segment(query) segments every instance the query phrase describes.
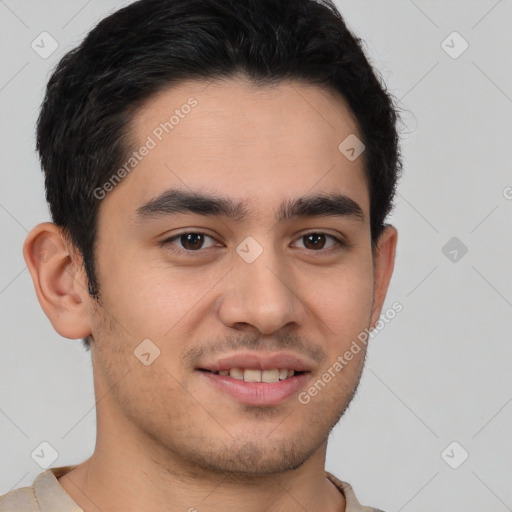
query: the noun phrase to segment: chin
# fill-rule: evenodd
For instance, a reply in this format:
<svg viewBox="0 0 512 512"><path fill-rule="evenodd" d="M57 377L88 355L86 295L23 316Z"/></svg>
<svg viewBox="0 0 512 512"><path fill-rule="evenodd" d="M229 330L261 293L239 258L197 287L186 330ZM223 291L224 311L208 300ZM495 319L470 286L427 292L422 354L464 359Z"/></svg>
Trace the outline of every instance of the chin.
<svg viewBox="0 0 512 512"><path fill-rule="evenodd" d="M281 473L297 469L307 461L320 446L301 446L297 443L289 440L273 443L268 439L262 439L259 443L252 441L233 442L230 446L225 446L217 450L211 449L206 453L194 454L194 464L207 472L238 475L255 476L259 475L263 476Z"/></svg>

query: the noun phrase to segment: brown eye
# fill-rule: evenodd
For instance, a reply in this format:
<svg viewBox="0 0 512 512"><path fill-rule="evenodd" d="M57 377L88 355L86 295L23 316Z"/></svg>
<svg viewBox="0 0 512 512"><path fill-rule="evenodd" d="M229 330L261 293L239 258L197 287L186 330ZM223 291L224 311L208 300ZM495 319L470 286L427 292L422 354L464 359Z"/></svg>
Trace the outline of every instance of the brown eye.
<svg viewBox="0 0 512 512"><path fill-rule="evenodd" d="M302 236L299 240L303 240L304 248L314 251L319 251L326 250L323 252L328 252L344 247L345 245L341 240L331 235L325 233L319 232L313 232ZM326 247L327 242L329 238L333 241L330 246Z"/></svg>
<svg viewBox="0 0 512 512"><path fill-rule="evenodd" d="M214 240L211 236L198 232L186 232L169 238L160 243L161 245L170 247L173 251L178 253L197 252L201 252L201 249L212 247L215 243L210 242L210 245L204 245L208 238L214 242Z"/></svg>
<svg viewBox="0 0 512 512"><path fill-rule="evenodd" d="M326 235L319 233L313 233L306 235L302 238L305 240L305 244L304 244L306 248L316 250L324 248L326 240Z"/></svg>
<svg viewBox="0 0 512 512"><path fill-rule="evenodd" d="M182 234L179 238L180 242L185 249L190 250L196 250L201 248L204 242L204 235L199 233L188 233Z"/></svg>

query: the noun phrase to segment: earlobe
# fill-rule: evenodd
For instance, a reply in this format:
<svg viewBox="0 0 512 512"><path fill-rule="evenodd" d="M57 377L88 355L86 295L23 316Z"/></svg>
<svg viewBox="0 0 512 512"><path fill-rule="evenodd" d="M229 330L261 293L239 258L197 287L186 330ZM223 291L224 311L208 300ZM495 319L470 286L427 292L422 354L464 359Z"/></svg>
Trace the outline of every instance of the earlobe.
<svg viewBox="0 0 512 512"><path fill-rule="evenodd" d="M374 292L372 313L371 320L371 327L375 327L379 319L392 275L394 266L398 236L398 233L395 227L391 225L387 225L380 237L374 253Z"/></svg>
<svg viewBox="0 0 512 512"><path fill-rule="evenodd" d="M45 222L36 226L28 235L23 246L23 255L32 278L39 303L55 329L61 336L72 339L77 339L85 337L91 334L88 312L88 306L89 296L87 292L87 284L81 263L73 253L59 226L49 222Z"/></svg>

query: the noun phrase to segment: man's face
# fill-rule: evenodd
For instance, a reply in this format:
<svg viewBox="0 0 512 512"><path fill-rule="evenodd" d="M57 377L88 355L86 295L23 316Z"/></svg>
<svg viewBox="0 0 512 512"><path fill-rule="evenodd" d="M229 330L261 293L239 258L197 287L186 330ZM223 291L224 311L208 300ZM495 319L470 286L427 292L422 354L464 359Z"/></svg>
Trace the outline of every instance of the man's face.
<svg viewBox="0 0 512 512"><path fill-rule="evenodd" d="M356 389L364 361L365 347L305 405L298 400L298 393L309 390L371 323L374 287L369 216L369 196L361 157L351 162L337 148L347 136L358 133L354 119L342 99L320 88L285 82L275 87L257 87L235 79L216 83L189 82L163 92L151 99L135 116L132 127L133 150L148 146L147 154L101 202L98 223L96 266L103 307L90 309L96 391L101 398L97 408L99 431L136 432L137 438L184 464L210 470L249 473L272 473L297 467L318 450L348 405ZM169 197L149 203L171 190L226 198L245 205L245 216L211 215L212 211L175 212ZM339 215L280 215L287 205L301 197L345 195L359 206L364 218L357 217L348 201L336 203ZM275 380L275 369L303 369L305 373L272 383L248 383L214 372L243 366L250 370L264 369L264 379ZM175 113L173 128L161 127ZM257 354L237 362L228 357ZM285 355L288 359L272 360L268 357ZM258 371L244 375L258 379Z"/></svg>

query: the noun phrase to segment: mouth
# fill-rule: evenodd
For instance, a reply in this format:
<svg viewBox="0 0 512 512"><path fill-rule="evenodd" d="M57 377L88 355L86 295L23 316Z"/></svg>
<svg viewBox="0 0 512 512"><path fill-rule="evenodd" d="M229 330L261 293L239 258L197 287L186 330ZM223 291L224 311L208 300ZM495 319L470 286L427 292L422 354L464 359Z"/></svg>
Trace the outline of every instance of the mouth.
<svg viewBox="0 0 512 512"><path fill-rule="evenodd" d="M279 368L262 370L255 368L240 368L236 367L217 371L213 371L206 369L198 369L201 371L208 372L213 374L247 382L258 383L266 383L268 384L283 381L296 376L306 373L305 371L298 371L293 369Z"/></svg>
<svg viewBox="0 0 512 512"><path fill-rule="evenodd" d="M205 369L198 369L200 374L206 381L208 387L241 404L257 406L276 406L294 397L305 387L312 373L308 371L299 371L288 369L273 369L263 370L252 368L231 368L217 371L213 371Z"/></svg>
<svg viewBox="0 0 512 512"><path fill-rule="evenodd" d="M268 406L277 405L289 400L300 392L310 380L315 367L312 361L291 352L245 351L225 354L212 361L203 361L195 368L210 390L220 392L223 397L227 397L241 404Z"/></svg>

